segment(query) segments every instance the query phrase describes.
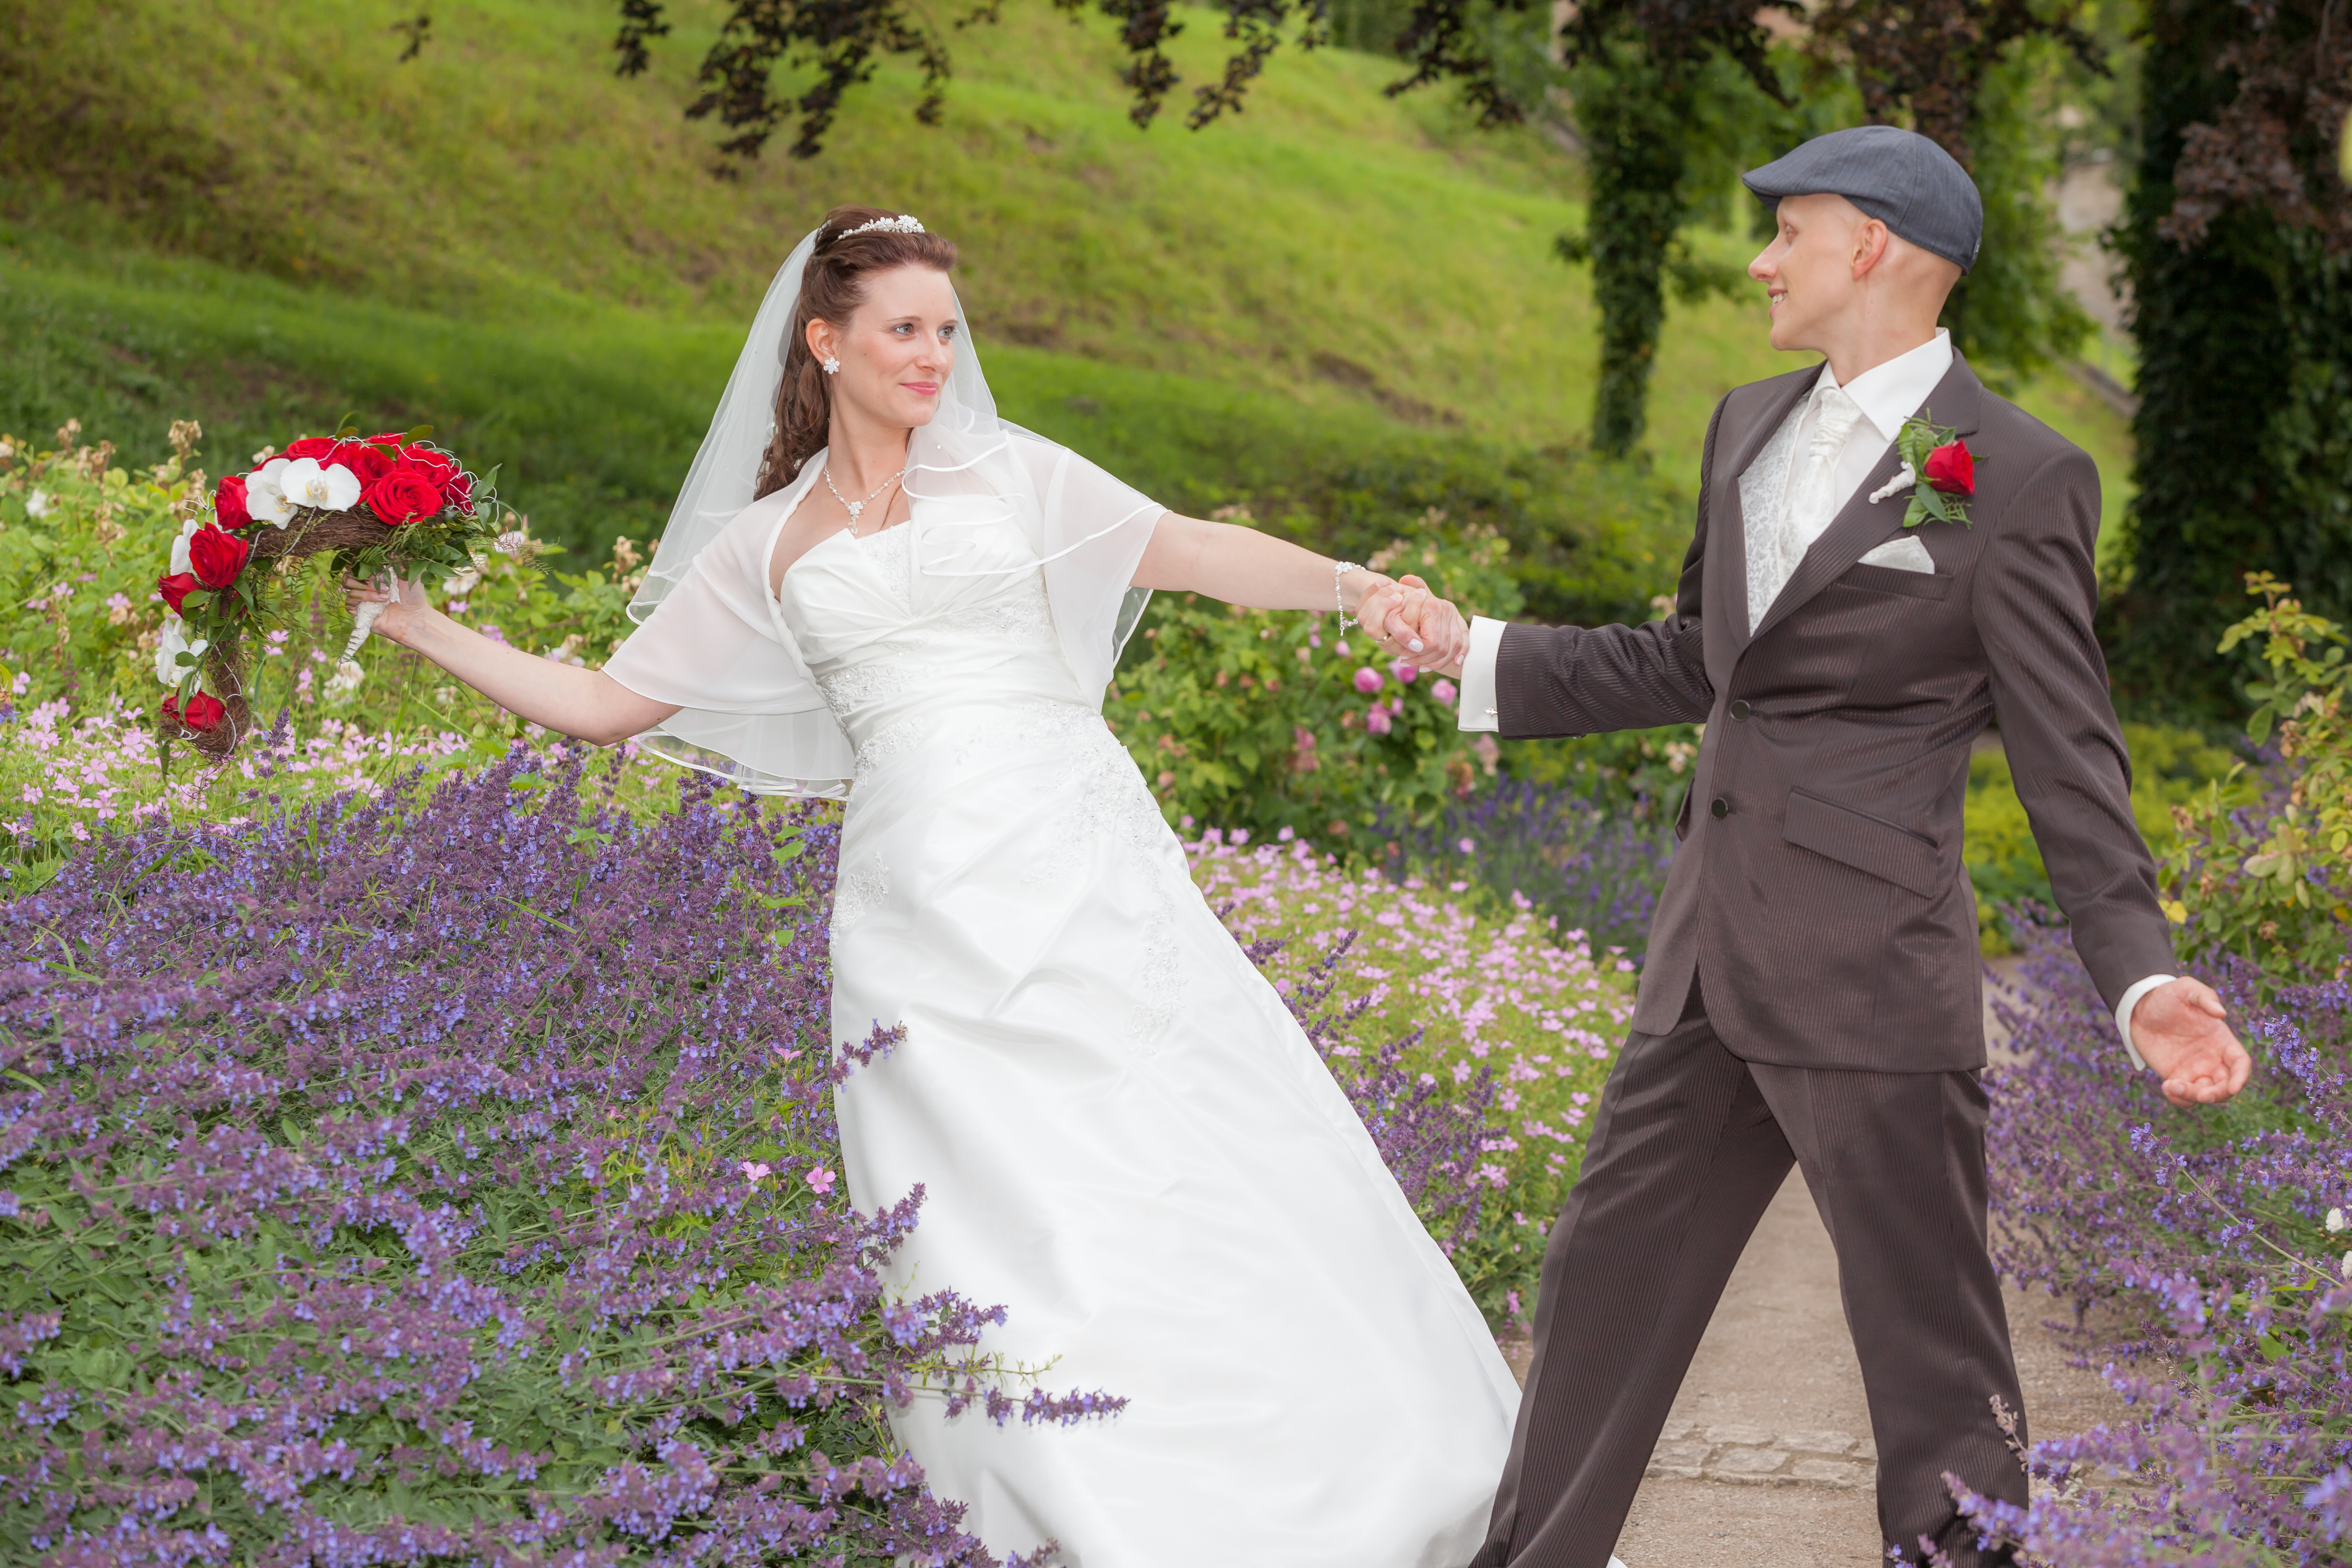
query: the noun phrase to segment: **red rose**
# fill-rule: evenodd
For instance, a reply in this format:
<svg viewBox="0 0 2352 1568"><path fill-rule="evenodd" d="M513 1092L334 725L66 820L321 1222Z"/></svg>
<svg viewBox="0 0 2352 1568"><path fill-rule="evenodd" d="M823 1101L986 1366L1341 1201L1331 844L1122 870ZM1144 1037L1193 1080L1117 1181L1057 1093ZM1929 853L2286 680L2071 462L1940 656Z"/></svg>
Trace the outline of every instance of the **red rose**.
<svg viewBox="0 0 2352 1568"><path fill-rule="evenodd" d="M291 442L279 455L290 459L311 458L326 463L337 447L337 443L332 437L307 437Z"/></svg>
<svg viewBox="0 0 2352 1568"><path fill-rule="evenodd" d="M202 586L215 591L232 586L247 561L251 550L242 540L216 526L209 525L199 529L189 541L189 557L194 574Z"/></svg>
<svg viewBox="0 0 2352 1568"><path fill-rule="evenodd" d="M1972 498L1974 492L1972 455L1962 442L1956 441L1932 449L1927 460L1924 479L1930 488L1944 494Z"/></svg>
<svg viewBox="0 0 2352 1568"><path fill-rule="evenodd" d="M394 466L394 459L371 444L355 441L346 441L336 444L330 459L321 459L344 466L360 480L363 488L379 479Z"/></svg>
<svg viewBox="0 0 2352 1568"><path fill-rule="evenodd" d="M474 513L471 489L472 478L462 470L456 471L443 487L450 503L457 510L469 517Z"/></svg>
<svg viewBox="0 0 2352 1568"><path fill-rule="evenodd" d="M423 469L430 477L436 487L446 491L453 479L462 471L454 458L447 454L418 444L411 447L403 453L402 463Z"/></svg>
<svg viewBox="0 0 2352 1568"><path fill-rule="evenodd" d="M226 717L225 704L208 693L199 692L190 698L184 710L175 698L166 698L162 704L162 711L170 720L197 732L205 732L216 728Z"/></svg>
<svg viewBox="0 0 2352 1568"><path fill-rule="evenodd" d="M196 590L200 585L196 578L189 574L184 573L159 577L158 590L171 611L176 615L182 613L183 601L188 594Z"/></svg>
<svg viewBox="0 0 2352 1568"><path fill-rule="evenodd" d="M387 525L399 526L436 515L445 506L443 492L427 470L404 461L366 489L362 499L377 519Z"/></svg>
<svg viewBox="0 0 2352 1568"><path fill-rule="evenodd" d="M215 494L215 521L218 526L227 529L243 529L253 521L247 505L247 483L246 475L232 475L222 480Z"/></svg>

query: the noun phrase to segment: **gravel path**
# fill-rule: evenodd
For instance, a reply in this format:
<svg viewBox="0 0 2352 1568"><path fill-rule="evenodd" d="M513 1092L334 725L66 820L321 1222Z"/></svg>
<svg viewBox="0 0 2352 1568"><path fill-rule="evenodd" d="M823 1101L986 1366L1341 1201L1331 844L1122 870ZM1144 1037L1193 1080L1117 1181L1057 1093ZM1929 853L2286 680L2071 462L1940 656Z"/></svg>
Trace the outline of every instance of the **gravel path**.
<svg viewBox="0 0 2352 1568"><path fill-rule="evenodd" d="M1776 1568L1865 1568L1879 1562L1869 1424L1861 1377L1839 1303L1835 1256L1800 1174L1792 1172L1751 1239L1704 1337L1619 1544L1628 1568L1716 1568L1726 1563L1769 1563ZM2065 1350L2042 1324L2063 1312L2048 1297L2009 1291L2007 1305L2032 1436L2072 1433L2122 1415L2125 1406L2095 1373L2070 1366ZM1506 1346L1523 1375L1525 1344Z"/></svg>

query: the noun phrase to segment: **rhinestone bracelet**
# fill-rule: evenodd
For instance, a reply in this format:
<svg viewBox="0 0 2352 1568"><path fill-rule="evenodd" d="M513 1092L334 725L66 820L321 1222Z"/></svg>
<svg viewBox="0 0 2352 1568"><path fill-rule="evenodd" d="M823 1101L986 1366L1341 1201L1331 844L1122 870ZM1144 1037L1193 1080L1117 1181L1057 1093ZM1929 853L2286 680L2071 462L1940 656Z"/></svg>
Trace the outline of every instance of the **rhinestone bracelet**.
<svg viewBox="0 0 2352 1568"><path fill-rule="evenodd" d="M1341 581L1347 572L1353 570L1366 570L1359 563L1335 562L1334 581L1335 610L1339 617L1339 629L1342 634L1352 626L1360 625L1360 621L1351 620L1346 613Z"/></svg>

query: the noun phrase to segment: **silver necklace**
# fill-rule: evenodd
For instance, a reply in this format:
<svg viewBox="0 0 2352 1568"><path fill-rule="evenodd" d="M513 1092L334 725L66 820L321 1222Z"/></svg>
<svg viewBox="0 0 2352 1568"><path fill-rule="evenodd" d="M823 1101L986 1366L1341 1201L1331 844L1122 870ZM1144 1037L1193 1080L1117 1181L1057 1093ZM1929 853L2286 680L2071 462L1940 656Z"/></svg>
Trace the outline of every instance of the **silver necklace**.
<svg viewBox="0 0 2352 1568"><path fill-rule="evenodd" d="M823 476L829 490L846 510L850 520L847 531L856 535L861 511L892 484L902 479L906 469L902 468L887 478L872 492L861 500L852 501L844 497L831 480L829 464Z"/></svg>

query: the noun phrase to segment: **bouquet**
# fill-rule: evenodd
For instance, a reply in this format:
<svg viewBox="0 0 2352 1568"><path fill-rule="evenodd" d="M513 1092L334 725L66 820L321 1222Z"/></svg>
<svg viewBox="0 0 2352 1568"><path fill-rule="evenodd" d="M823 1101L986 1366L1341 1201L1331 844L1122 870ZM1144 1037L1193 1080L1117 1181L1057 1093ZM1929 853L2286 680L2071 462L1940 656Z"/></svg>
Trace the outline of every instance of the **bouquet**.
<svg viewBox="0 0 2352 1568"><path fill-rule="evenodd" d="M160 707L165 733L188 740L214 759L226 759L253 725L244 685L246 637L268 614L283 564L331 551L337 572L373 581L403 579L468 585L492 548L520 555L529 548L520 530L501 527L508 511L494 493L495 470L486 480L465 468L456 457L425 440L431 427L362 438L348 425L332 437L299 438L281 452L258 454L255 469L222 479L207 505L184 521L157 585L167 610L156 658L157 678L172 689ZM381 606L368 605L356 619L339 674L346 681L359 679L354 658Z"/></svg>

